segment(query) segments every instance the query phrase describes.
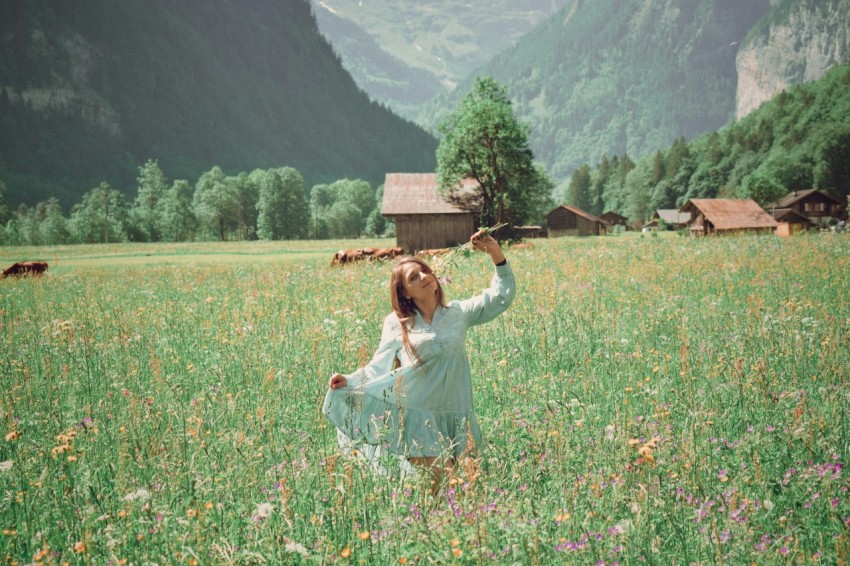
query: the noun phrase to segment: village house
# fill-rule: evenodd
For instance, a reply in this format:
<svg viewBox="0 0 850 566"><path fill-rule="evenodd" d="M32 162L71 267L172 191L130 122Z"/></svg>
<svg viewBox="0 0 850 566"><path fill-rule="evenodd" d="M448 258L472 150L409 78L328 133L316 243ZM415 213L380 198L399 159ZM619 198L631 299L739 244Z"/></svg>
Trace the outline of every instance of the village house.
<svg viewBox="0 0 850 566"><path fill-rule="evenodd" d="M599 218L607 223L611 226L621 226L625 229L629 228L628 227L628 219L624 216L617 213L613 211L609 211L602 214Z"/></svg>
<svg viewBox="0 0 850 566"><path fill-rule="evenodd" d="M690 214L692 219L689 225L690 233L694 235L705 235L742 232L773 232L779 223L754 201L750 199L690 199L679 211Z"/></svg>
<svg viewBox="0 0 850 566"><path fill-rule="evenodd" d="M675 230L679 230L683 229L687 226L691 219L690 213L682 212L677 209L657 209L654 214L651 220L642 226L642 231L651 231L657 229L662 222L668 226Z"/></svg>
<svg viewBox="0 0 850 566"><path fill-rule="evenodd" d="M609 226L607 222L589 213L578 208L567 205L562 205L549 212L547 216L548 234L549 237L575 236L594 235L604 235Z"/></svg>
<svg viewBox="0 0 850 566"><path fill-rule="evenodd" d="M817 189L792 191L774 203L767 204L764 208L777 220L788 217L797 220L797 224L804 225L805 223L799 221L798 215L802 216L809 220L810 226L826 227L831 221L836 222L847 218L846 206L831 196ZM789 211L797 214L790 216Z"/></svg>
<svg viewBox="0 0 850 566"><path fill-rule="evenodd" d="M432 173L387 173L385 179L381 214L395 221L397 246L401 247L408 253L414 253L420 250L449 247L468 241L469 237L475 232L475 222L473 213L449 203L441 196L438 187L437 175ZM475 181L467 180L462 183L463 187L472 188L476 185Z"/></svg>

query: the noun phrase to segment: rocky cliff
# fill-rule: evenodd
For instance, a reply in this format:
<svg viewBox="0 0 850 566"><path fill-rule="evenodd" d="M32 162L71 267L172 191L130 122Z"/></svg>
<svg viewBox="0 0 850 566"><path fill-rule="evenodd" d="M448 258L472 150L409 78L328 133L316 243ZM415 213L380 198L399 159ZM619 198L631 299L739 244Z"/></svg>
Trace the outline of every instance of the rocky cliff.
<svg viewBox="0 0 850 566"><path fill-rule="evenodd" d="M736 106L736 117L740 119L780 92L793 85L821 78L827 70L846 61L850 52L850 0L787 0L776 5L749 34L739 51L736 60L738 75Z"/></svg>

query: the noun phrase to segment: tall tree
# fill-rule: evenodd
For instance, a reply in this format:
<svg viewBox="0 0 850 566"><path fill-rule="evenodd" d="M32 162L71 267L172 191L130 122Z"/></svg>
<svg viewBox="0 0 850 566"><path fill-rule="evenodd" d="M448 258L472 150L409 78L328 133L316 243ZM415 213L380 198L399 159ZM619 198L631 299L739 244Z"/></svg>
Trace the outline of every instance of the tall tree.
<svg viewBox="0 0 850 566"><path fill-rule="evenodd" d="M479 223L487 225L504 222L514 226L524 224L543 213L535 208L551 205L552 184L541 168L534 167L532 152L528 145L528 126L516 120L505 88L490 77L478 77L471 91L461 101L458 108L441 122L439 130L443 137L437 150L438 179L441 192L450 200L477 214ZM479 185L471 195L460 194L457 190L460 182L468 178L474 179Z"/></svg>
<svg viewBox="0 0 850 566"><path fill-rule="evenodd" d="M131 210L131 216L138 229L142 238L146 241L157 241L161 240L162 221L158 204L163 197L168 187L165 175L159 166L157 160L149 160L139 168L137 195Z"/></svg>
<svg viewBox="0 0 850 566"><path fill-rule="evenodd" d="M13 214L5 198L7 187L5 183L0 179L0 226L5 226L6 223L13 218Z"/></svg>
<svg viewBox="0 0 850 566"><path fill-rule="evenodd" d="M568 203L582 210L589 212L592 206L590 167L585 163L577 169L571 177L567 192L567 199Z"/></svg>
<svg viewBox="0 0 850 566"><path fill-rule="evenodd" d="M365 228L368 216L375 207L375 197L370 184L366 181L358 179L356 180L343 179L332 184L336 188L337 202L347 202L353 204L360 211L360 215L356 223L356 236L359 236Z"/></svg>
<svg viewBox="0 0 850 566"><path fill-rule="evenodd" d="M71 213L71 225L76 235L77 240L82 243L105 243L127 241L127 227L129 223L129 208L123 195L105 182L101 182L99 186L84 194L82 202L73 207Z"/></svg>
<svg viewBox="0 0 850 566"><path fill-rule="evenodd" d="M258 205L259 214L257 223L258 227L257 234L261 239L268 240L298 239L306 236L309 219L309 210L304 192L304 180L298 171L289 167L267 171L260 184L259 200Z"/></svg>
<svg viewBox="0 0 850 566"><path fill-rule="evenodd" d="M159 203L160 215L162 222L162 237L164 241L177 242L194 240L198 227L198 222L194 211L193 202L194 190L187 180L175 180Z"/></svg>
<svg viewBox="0 0 850 566"><path fill-rule="evenodd" d="M239 195L234 184L227 182L224 174L220 167L216 166L209 171L201 175L196 185L194 196L194 206L200 229L205 235L217 238L222 241L226 240L239 228L241 216Z"/></svg>

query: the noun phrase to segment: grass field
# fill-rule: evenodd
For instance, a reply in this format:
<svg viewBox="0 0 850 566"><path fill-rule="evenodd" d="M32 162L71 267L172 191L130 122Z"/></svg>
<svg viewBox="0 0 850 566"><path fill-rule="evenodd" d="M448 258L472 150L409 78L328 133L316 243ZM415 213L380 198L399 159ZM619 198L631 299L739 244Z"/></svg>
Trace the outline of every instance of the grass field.
<svg viewBox="0 0 850 566"><path fill-rule="evenodd" d="M388 307L388 263L330 268L331 254L346 242L247 243L0 249L3 262L45 258L52 266L42 280L0 280L0 530L0 559L6 563L82 564L429 563L722 564L847 563L850 546L850 481L844 467L850 453L850 339L850 236L817 234L786 239L751 236L701 239L629 236L534 241L532 248L507 252L520 284L516 301L504 316L471 332L468 340L478 413L486 443L482 459L459 467L456 481L433 499L420 479L383 479L337 454L335 433L319 411L330 373L349 372L372 356ZM461 260L445 290L450 298L463 298L488 284L492 269L481 255ZM389 246L389 239L361 243Z"/></svg>

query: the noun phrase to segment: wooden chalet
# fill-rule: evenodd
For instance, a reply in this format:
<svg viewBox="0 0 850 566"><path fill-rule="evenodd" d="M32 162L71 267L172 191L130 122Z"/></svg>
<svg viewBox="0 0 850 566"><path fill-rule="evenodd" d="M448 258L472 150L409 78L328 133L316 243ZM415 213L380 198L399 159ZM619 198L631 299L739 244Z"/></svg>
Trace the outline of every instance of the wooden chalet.
<svg viewBox="0 0 850 566"><path fill-rule="evenodd" d="M781 216L786 215L789 210L805 217L810 221L811 225L825 227L831 219L840 220L847 218L846 206L831 196L817 189L811 189L800 191L793 191L777 201L763 207L778 220L777 215Z"/></svg>
<svg viewBox="0 0 850 566"><path fill-rule="evenodd" d="M397 246L402 247L406 253L414 253L421 250L450 247L467 241L475 231L475 222L473 213L459 208L447 202L439 193L437 175L432 173L388 173L385 178L383 198L381 214L395 221ZM471 188L476 185L474 181L464 181L462 186Z"/></svg>
<svg viewBox="0 0 850 566"><path fill-rule="evenodd" d="M562 205L549 212L547 216L548 234L549 237L575 236L596 235L604 235L609 226L607 222L589 213L578 208L567 205Z"/></svg>
<svg viewBox="0 0 850 566"><path fill-rule="evenodd" d="M768 211L779 224L777 228L777 234L783 236L787 236L807 230L811 229L816 225L807 217L790 208L775 208Z"/></svg>
<svg viewBox="0 0 850 566"><path fill-rule="evenodd" d="M688 224L692 235L705 235L744 232L773 232L778 225L777 221L773 218L752 199L690 199L679 211L691 214L692 221Z"/></svg>
<svg viewBox="0 0 850 566"><path fill-rule="evenodd" d="M618 225L624 228L628 228L628 219L624 216L617 213L613 211L609 211L602 214L599 218L604 221L609 225L613 227Z"/></svg>

